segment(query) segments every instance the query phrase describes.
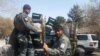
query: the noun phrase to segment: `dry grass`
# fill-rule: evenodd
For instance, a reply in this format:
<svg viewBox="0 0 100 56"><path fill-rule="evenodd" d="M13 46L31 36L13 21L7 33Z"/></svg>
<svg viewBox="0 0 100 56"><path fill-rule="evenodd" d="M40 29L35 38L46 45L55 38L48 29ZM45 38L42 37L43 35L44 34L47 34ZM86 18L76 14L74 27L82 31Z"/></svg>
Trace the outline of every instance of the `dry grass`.
<svg viewBox="0 0 100 56"><path fill-rule="evenodd" d="M13 27L13 21L12 20L8 18L0 17L0 38L3 38L10 35L12 31Z"/></svg>

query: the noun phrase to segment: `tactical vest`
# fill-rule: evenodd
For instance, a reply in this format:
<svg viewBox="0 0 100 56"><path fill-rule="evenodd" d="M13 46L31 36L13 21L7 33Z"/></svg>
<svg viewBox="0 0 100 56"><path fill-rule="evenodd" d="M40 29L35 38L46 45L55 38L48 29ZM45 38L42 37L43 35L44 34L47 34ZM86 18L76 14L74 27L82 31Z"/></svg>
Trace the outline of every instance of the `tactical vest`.
<svg viewBox="0 0 100 56"><path fill-rule="evenodd" d="M26 16L27 18L27 15L22 15L25 13L20 13L19 15L18 13L14 19L14 24L15 28L19 31L26 31L28 29L26 29L24 24L22 22L22 18L23 20Z"/></svg>

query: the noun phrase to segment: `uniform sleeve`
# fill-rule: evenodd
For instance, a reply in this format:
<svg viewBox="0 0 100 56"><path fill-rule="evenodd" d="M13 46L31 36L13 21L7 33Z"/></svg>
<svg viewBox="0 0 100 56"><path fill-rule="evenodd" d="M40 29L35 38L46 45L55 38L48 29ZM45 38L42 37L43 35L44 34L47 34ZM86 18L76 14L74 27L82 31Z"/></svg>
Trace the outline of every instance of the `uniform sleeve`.
<svg viewBox="0 0 100 56"><path fill-rule="evenodd" d="M24 16L23 14L22 21L22 22L28 30L30 30L34 32L37 32L36 27L35 27L29 22L28 17L24 17Z"/></svg>
<svg viewBox="0 0 100 56"><path fill-rule="evenodd" d="M58 55L65 55L65 54L67 47L67 41L64 39L63 39L59 42L61 42L58 48L49 48L48 50L48 54L57 56Z"/></svg>
<svg viewBox="0 0 100 56"><path fill-rule="evenodd" d="M24 22L26 28L34 32L37 32L36 27L35 27L29 22Z"/></svg>
<svg viewBox="0 0 100 56"><path fill-rule="evenodd" d="M18 31L14 28L10 36L9 43L10 44L11 44L13 48L16 48L18 43L17 42L16 35L17 37Z"/></svg>

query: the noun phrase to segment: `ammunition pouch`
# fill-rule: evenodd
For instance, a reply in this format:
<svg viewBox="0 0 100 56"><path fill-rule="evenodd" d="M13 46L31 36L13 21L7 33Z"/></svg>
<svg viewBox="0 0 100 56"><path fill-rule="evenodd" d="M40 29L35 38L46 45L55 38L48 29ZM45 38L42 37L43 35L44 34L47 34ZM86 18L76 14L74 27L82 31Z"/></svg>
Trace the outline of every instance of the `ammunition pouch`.
<svg viewBox="0 0 100 56"><path fill-rule="evenodd" d="M19 34L17 38L18 42L20 47L26 47L28 44L27 45L28 41L28 40L26 36L22 34Z"/></svg>

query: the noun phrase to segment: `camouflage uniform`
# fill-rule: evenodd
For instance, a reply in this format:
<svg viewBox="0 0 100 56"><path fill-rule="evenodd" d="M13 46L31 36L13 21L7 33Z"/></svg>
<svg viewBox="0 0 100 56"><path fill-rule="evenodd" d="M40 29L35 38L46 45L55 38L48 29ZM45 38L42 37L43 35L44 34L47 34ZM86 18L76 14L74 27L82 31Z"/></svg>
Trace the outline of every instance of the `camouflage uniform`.
<svg viewBox="0 0 100 56"><path fill-rule="evenodd" d="M13 50L14 48L14 56L18 56L18 42L16 36L18 35L18 31L14 28L10 36L9 43L10 45L11 43Z"/></svg>
<svg viewBox="0 0 100 56"><path fill-rule="evenodd" d="M32 43L33 45L32 40L32 39L29 32L31 31L36 32L37 32L36 28L32 25L30 20L27 14L25 13L21 13L16 15L14 20L14 24L16 31L14 29L15 33L13 32L12 36L13 34L12 39L15 39L16 41L17 42L13 41L15 42L14 47L15 49L17 50L14 52L18 53L15 55L20 56L34 56L34 51ZM11 41L10 42L12 45ZM15 46L17 47L16 49ZM18 44L16 44L16 43L17 43Z"/></svg>
<svg viewBox="0 0 100 56"><path fill-rule="evenodd" d="M70 56L71 54L70 55L71 51L71 46L68 36L67 38L64 34L57 40L56 41L53 46L53 48L49 48L48 51L49 56Z"/></svg>

